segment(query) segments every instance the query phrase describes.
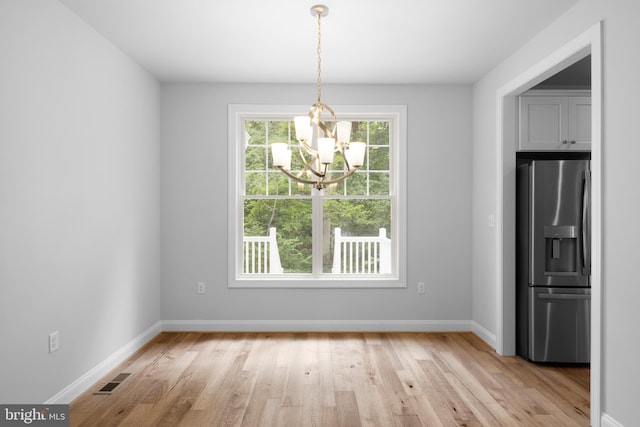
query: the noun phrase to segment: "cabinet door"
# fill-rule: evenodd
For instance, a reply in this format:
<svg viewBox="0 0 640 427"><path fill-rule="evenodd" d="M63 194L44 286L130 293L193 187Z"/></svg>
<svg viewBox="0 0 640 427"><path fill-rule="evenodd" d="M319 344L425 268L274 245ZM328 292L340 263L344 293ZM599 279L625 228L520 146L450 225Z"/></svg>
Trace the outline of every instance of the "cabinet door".
<svg viewBox="0 0 640 427"><path fill-rule="evenodd" d="M591 97L569 97L569 141L571 149L586 150L591 150Z"/></svg>
<svg viewBox="0 0 640 427"><path fill-rule="evenodd" d="M522 96L520 99L520 150L549 150L566 149L569 131L568 124L568 108L567 97L557 96Z"/></svg>

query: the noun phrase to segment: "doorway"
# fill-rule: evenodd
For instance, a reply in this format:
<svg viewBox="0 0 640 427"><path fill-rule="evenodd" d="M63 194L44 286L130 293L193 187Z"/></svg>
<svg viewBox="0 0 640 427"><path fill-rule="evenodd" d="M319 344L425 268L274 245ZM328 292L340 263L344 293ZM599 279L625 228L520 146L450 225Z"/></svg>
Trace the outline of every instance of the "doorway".
<svg viewBox="0 0 640 427"><path fill-rule="evenodd" d="M602 69L601 23L598 23L498 90L497 95L497 142L496 146L497 166L497 202L496 211L501 219L497 225L496 255L497 290L496 351L502 355L515 355L515 196L516 192L515 175L515 152L517 148L517 96L591 54L592 140L591 164L592 172L592 269L591 282L592 292L591 317L591 424L596 427L600 425L601 391L601 344L602 226Z"/></svg>

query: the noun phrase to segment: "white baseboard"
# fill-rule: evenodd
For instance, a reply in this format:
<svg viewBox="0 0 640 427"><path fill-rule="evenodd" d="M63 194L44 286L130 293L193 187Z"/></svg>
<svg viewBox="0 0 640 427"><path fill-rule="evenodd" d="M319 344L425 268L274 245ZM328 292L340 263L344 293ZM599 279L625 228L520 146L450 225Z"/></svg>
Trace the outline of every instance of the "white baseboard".
<svg viewBox="0 0 640 427"><path fill-rule="evenodd" d="M110 371L143 346L162 331L162 322L158 322L133 339L104 360L71 384L43 403L45 404L68 404L94 384Z"/></svg>
<svg viewBox="0 0 640 427"><path fill-rule="evenodd" d="M471 321L463 320L456 321L452 320L440 320L436 321L424 320L342 320L338 321L334 320L223 320L167 320L162 322L163 331L258 331L279 332L290 331L294 332L327 331L345 332L350 331L373 331L390 332L395 331L434 332L471 331Z"/></svg>
<svg viewBox="0 0 640 427"><path fill-rule="evenodd" d="M473 321L472 324L472 332L482 339L484 341L493 348L495 349L497 344L497 340L496 335L492 333L477 322Z"/></svg>
<svg viewBox="0 0 640 427"><path fill-rule="evenodd" d="M625 427L620 423L618 422L608 415L607 414L603 414L601 418L601 427Z"/></svg>

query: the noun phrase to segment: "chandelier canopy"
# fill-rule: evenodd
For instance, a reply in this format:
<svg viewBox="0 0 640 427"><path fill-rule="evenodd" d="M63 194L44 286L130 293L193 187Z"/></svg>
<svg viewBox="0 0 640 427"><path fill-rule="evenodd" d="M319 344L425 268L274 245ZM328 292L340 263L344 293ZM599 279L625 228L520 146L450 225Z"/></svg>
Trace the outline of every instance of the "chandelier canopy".
<svg viewBox="0 0 640 427"><path fill-rule="evenodd" d="M351 122L347 121L338 121L332 108L321 101L322 88L321 71L321 20L328 15L328 8L323 5L316 5L311 8L311 15L317 18L317 101L310 108L308 116L298 116L294 118L296 138L299 142L297 149L304 166L298 173L294 174L290 171L292 152L287 143L279 142L271 144L273 165L294 180L302 184L310 184L315 188L321 191L325 187L345 180L355 172L364 162L366 143L362 142L350 142ZM332 179L331 172L337 170L330 167L336 157L334 153L339 153L344 164L338 177Z"/></svg>

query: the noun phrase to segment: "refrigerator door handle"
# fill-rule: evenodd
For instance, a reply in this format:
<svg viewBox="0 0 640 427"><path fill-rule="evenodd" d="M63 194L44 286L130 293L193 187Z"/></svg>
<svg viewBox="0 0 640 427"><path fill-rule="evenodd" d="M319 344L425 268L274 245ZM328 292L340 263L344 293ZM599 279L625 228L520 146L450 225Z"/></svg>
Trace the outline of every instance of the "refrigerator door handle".
<svg viewBox="0 0 640 427"><path fill-rule="evenodd" d="M535 240L534 227L532 223L533 219L531 214L528 218L527 234L529 234L528 239L529 243L528 264L529 285L534 285L535 258L534 254L535 250ZM535 165L533 162L528 169L528 207L530 212L535 208L535 200L534 196L535 190Z"/></svg>
<svg viewBox="0 0 640 427"><path fill-rule="evenodd" d="M590 204L591 182L591 175L589 170L584 172L584 179L582 203L582 270L583 276L590 276L591 272L591 257L590 253L591 249L591 236L590 231L591 227Z"/></svg>
<svg viewBox="0 0 640 427"><path fill-rule="evenodd" d="M591 298L591 294L538 294L537 297L542 300L586 300Z"/></svg>

